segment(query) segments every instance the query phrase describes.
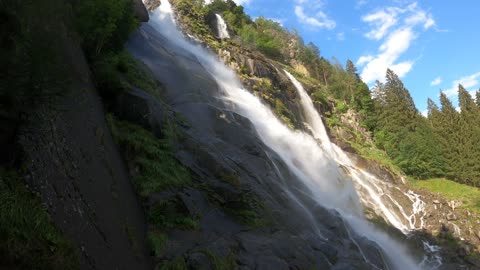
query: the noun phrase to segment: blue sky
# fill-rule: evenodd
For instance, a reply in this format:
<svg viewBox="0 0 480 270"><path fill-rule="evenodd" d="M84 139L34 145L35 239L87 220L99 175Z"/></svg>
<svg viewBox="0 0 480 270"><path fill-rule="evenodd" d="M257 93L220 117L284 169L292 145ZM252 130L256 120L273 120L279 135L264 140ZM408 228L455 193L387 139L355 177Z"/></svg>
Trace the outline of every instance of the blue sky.
<svg viewBox="0 0 480 270"><path fill-rule="evenodd" d="M245 7L245 11L253 18L263 16L277 21L287 28L298 30L306 43L311 41L319 47L323 57L331 60L334 56L343 65L348 58L355 63L362 78L367 84L373 85L376 79L384 80L386 68L390 67L399 75L413 97L418 109L423 112L426 108L426 101L428 96L437 102L440 89L446 92L452 100L456 102L457 87L459 83L472 92L480 88L480 22L480 0L460 0L456 1L440 0L290 0L234 0Z"/></svg>

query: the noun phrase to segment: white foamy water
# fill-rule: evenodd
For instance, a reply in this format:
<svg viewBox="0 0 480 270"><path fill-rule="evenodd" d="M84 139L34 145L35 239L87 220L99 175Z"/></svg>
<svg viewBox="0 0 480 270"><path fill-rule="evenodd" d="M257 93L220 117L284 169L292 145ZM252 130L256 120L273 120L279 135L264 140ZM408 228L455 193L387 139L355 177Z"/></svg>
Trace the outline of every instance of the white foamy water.
<svg viewBox="0 0 480 270"><path fill-rule="evenodd" d="M219 37L219 38L223 39L230 38L230 36L228 32L227 26L224 20L221 15L217 14L215 14L217 23L217 29Z"/></svg>
<svg viewBox="0 0 480 270"><path fill-rule="evenodd" d="M311 99L299 81L292 75L289 72L285 71L299 93L300 99L307 123L314 137L319 140L320 144L324 150L330 152L330 158L334 160L346 173L346 177L350 176L356 187L363 205L375 211L377 215L384 217L387 222L406 234L415 229L422 229L424 226L424 218L426 214L425 203L421 199L419 195L410 190L405 193L399 188L383 181L363 170L356 167L346 153L333 143L331 143L319 113L315 108ZM422 268L437 269L441 264L441 259L438 255L439 248L424 242L424 248L428 256L426 256L420 264ZM410 206L408 211L392 195L392 191L408 200L406 204ZM364 229L358 230L353 227L360 235Z"/></svg>
<svg viewBox="0 0 480 270"><path fill-rule="evenodd" d="M177 46L182 48L196 56L198 60L213 76L222 90L222 98L228 107L249 119L253 124L261 140L281 157L292 173L308 187L314 199L324 207L337 210L348 223L355 233L376 242L395 269L419 269L418 265L407 253L404 247L379 230L365 220L361 201L367 201L379 207L378 211L384 214L389 222L405 230L409 229L397 214L390 210L390 206L384 203L381 192L383 188L379 182L375 182L375 177L356 169L346 155L336 146L329 141L323 124L308 95L303 91L302 102L313 136L304 132L291 130L275 116L273 112L256 97L243 87L232 70L228 68L214 56L203 48L188 41L176 26L170 3L166 0L162 0L161 6L152 15L149 23L160 33ZM358 196L355 186L362 186L368 196ZM298 84L299 93L304 88L290 75L293 82ZM298 199L290 192L293 201Z"/></svg>

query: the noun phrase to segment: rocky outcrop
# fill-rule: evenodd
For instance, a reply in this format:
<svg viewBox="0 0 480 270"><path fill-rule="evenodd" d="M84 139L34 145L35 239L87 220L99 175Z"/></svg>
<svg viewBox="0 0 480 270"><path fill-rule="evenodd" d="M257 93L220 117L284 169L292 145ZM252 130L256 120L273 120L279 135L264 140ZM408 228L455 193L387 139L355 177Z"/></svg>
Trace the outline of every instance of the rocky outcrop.
<svg viewBox="0 0 480 270"><path fill-rule="evenodd" d="M188 52L171 44L167 38L158 34L147 25L132 37L127 47L132 53L146 64L164 87L162 98L177 115L181 115L186 124L179 126L181 133L181 143L176 144L176 158L193 173L195 182L187 188L170 190L152 195L147 201L151 202L163 198L175 198L180 208L199 219L199 229L190 231L178 229L167 230L168 240L166 247L156 257L156 262L162 265L181 256L187 266L198 269L208 268L219 259L231 269L239 268L246 269L326 269L330 268L343 269L354 264L357 269L387 268L388 263L383 260L376 245L351 232L338 213L321 207L308 196L299 196L309 192L288 170L286 166L276 154L259 139L250 121L246 118L233 112L229 106L218 99L218 85L207 70ZM165 109L164 105L152 96L137 89L125 95L134 103L119 102L119 114L141 124L153 132L161 125L161 114L154 113ZM274 71L276 66L257 58L249 70L256 75L268 75L270 80L282 81L281 71ZM296 187L286 193L283 180ZM293 202L290 198L293 191L302 202ZM314 213L311 218L302 213L308 208ZM280 178L277 169L286 178ZM140 110L138 104L148 108ZM325 238L319 237L319 230Z"/></svg>
<svg viewBox="0 0 480 270"><path fill-rule="evenodd" d="M80 269L149 269L150 265L145 240L145 223L142 209L137 199L125 167L105 123L105 115L101 101L91 81L89 68L79 45L72 40L65 30L58 33L57 37L63 46L55 49L70 79L68 87L62 89L62 94L51 98L34 108L33 112L26 117L18 132L19 143L27 158L26 167L26 182L29 188L39 195L56 225L71 239L79 252L80 262Z"/></svg>
<svg viewBox="0 0 480 270"><path fill-rule="evenodd" d="M161 0L144 0L144 2L143 2L147 10L151 12L152 11L159 7L161 3Z"/></svg>
<svg viewBox="0 0 480 270"><path fill-rule="evenodd" d="M240 75L239 77L245 87L264 100L264 102L270 105L279 118L285 121L291 128L299 129L303 129L303 116L301 107L298 102L297 92L289 79L286 75L282 66L258 53L254 53L248 50L232 45L217 52L220 57L226 64Z"/></svg>
<svg viewBox="0 0 480 270"><path fill-rule="evenodd" d="M143 0L132 0L133 2L133 7L135 16L139 19L140 22L148 22L149 18L149 15L147 10L145 6L142 1Z"/></svg>

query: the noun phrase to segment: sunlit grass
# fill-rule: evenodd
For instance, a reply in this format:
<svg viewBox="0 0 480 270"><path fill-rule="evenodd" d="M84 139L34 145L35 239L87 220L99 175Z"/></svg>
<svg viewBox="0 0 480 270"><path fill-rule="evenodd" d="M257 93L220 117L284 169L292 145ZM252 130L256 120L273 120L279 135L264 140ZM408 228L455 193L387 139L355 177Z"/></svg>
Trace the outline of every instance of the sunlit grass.
<svg viewBox="0 0 480 270"><path fill-rule="evenodd" d="M438 193L444 197L448 200L453 200L462 201L463 205L458 208L462 208L467 209L473 212L480 213L480 189L478 188L462 184L450 180L444 179L429 179L427 180L412 180L413 186L417 188L422 188L427 190L431 192Z"/></svg>

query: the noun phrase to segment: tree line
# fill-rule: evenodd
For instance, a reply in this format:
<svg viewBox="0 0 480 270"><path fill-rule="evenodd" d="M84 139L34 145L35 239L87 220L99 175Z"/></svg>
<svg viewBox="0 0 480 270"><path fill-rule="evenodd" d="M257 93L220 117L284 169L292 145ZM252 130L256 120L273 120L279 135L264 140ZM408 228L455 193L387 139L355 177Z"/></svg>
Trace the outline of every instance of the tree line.
<svg viewBox="0 0 480 270"><path fill-rule="evenodd" d="M372 124L370 128L374 135L375 142L378 147L384 150L393 161L397 165L407 174L416 178L444 177L458 182L480 187L480 90L476 92L475 99L462 85L458 85L458 97L459 105L457 109L444 92L440 93L440 106L428 98L428 113L427 117L422 116L415 106L409 92L395 73L391 69L387 70L385 83L377 82L372 92L374 106L372 107L373 111L368 115Z"/></svg>

